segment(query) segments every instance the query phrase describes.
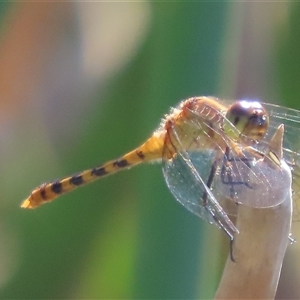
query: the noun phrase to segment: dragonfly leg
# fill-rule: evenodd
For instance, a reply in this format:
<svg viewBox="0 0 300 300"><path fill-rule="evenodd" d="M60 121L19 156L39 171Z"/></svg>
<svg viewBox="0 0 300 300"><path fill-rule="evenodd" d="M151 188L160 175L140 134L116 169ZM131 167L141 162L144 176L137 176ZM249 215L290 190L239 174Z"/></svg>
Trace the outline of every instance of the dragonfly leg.
<svg viewBox="0 0 300 300"><path fill-rule="evenodd" d="M203 206L209 213L213 218L214 220L226 234L230 239L230 254L233 259L232 252L232 245L234 238L233 234L230 231L226 226L226 222L224 226L221 218L213 208L206 204L209 202L207 200L208 194L206 191L203 193L202 200ZM216 158L211 168L210 174L206 184L209 189L211 189L213 181L217 171L218 161Z"/></svg>
<svg viewBox="0 0 300 300"><path fill-rule="evenodd" d="M250 161L252 160L245 157L237 158L230 158L229 155L230 150L229 147L226 147L223 160L220 176L223 184L231 185L230 189L231 193L231 196L234 197L234 185L244 185L249 188L252 189L252 187L247 180L238 181L234 181L232 174L232 162L241 162L246 165L250 170L251 166Z"/></svg>
<svg viewBox="0 0 300 300"><path fill-rule="evenodd" d="M212 185L217 169L217 160L215 160L211 168L210 174L206 184L209 189L211 189ZM203 206L205 207L207 204L207 197L208 195L206 191L203 194L202 198Z"/></svg>

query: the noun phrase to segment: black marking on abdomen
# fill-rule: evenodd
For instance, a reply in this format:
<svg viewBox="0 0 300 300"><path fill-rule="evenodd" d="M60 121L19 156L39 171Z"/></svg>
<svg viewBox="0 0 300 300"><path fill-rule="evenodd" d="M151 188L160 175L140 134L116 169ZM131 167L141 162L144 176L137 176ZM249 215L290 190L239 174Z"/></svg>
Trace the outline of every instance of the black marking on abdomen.
<svg viewBox="0 0 300 300"><path fill-rule="evenodd" d="M51 184L51 189L54 193L58 194L62 193L62 185L60 181L56 181Z"/></svg>
<svg viewBox="0 0 300 300"><path fill-rule="evenodd" d="M78 174L79 175L73 175L70 179L70 183L77 186L83 184L83 180L82 175Z"/></svg>
<svg viewBox="0 0 300 300"><path fill-rule="evenodd" d="M97 168L93 168L91 172L92 175L98 176L102 176L107 175L107 172L104 167L99 167Z"/></svg>
<svg viewBox="0 0 300 300"><path fill-rule="evenodd" d="M113 164L113 165L118 167L121 168L125 167L129 165L127 160L125 159L121 159L123 160L116 160Z"/></svg>
<svg viewBox="0 0 300 300"><path fill-rule="evenodd" d="M45 188L46 184L43 184L40 188L40 193L41 197L45 200L47 199L46 194Z"/></svg>
<svg viewBox="0 0 300 300"><path fill-rule="evenodd" d="M142 152L144 151L138 150L136 152L137 156L141 159L144 159L145 157L144 153Z"/></svg>

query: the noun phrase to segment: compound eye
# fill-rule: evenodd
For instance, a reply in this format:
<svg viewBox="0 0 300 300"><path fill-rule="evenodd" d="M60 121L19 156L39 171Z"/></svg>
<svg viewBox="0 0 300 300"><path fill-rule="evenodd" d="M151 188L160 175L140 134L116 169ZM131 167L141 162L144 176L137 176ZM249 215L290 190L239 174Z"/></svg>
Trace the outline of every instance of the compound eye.
<svg viewBox="0 0 300 300"><path fill-rule="evenodd" d="M263 138L268 128L269 120L268 114L263 106L259 102L255 101L254 102L248 101L239 101L230 106L226 114L226 117L224 125L224 129L225 133L231 135L229 136L235 140L244 139L249 139L253 141L258 141Z"/></svg>

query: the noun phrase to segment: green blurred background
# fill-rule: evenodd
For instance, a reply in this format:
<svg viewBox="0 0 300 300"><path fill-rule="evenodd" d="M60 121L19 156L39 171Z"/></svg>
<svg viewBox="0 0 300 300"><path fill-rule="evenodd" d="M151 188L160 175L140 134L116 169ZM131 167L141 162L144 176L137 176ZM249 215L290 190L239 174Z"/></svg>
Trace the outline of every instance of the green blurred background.
<svg viewBox="0 0 300 300"><path fill-rule="evenodd" d="M300 4L295 2L270 3L246 2L123 2L1 3L0 77L1 121L0 132L0 191L0 299L46 299L70 298L153 299L208 299L214 296L229 249L229 242L219 230L195 217L174 201L165 184L160 164L145 165L120 173L78 190L36 210L22 210L18 206L33 188L44 182L68 175L118 157L142 143L151 134L165 114L182 99L197 95L211 95L230 99L251 97L300 109L299 91L300 75ZM291 246L287 255L278 292L278 298L300 298L299 285L299 247Z"/></svg>

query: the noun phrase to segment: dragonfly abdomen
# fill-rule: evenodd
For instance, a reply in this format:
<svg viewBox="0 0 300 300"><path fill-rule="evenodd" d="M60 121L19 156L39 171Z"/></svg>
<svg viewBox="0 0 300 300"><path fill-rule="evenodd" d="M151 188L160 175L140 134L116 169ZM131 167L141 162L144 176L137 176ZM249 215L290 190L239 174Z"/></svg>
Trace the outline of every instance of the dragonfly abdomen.
<svg viewBox="0 0 300 300"><path fill-rule="evenodd" d="M40 206L41 204L49 202L55 199L62 194L72 191L78 187L92 182L103 177L131 167L143 162L149 162L161 158L161 151L162 142L160 137L154 135L139 147L118 159L106 163L98 167L92 168L65 178L47 183L42 184L32 191L31 195L22 203L21 207L26 208L34 208Z"/></svg>

